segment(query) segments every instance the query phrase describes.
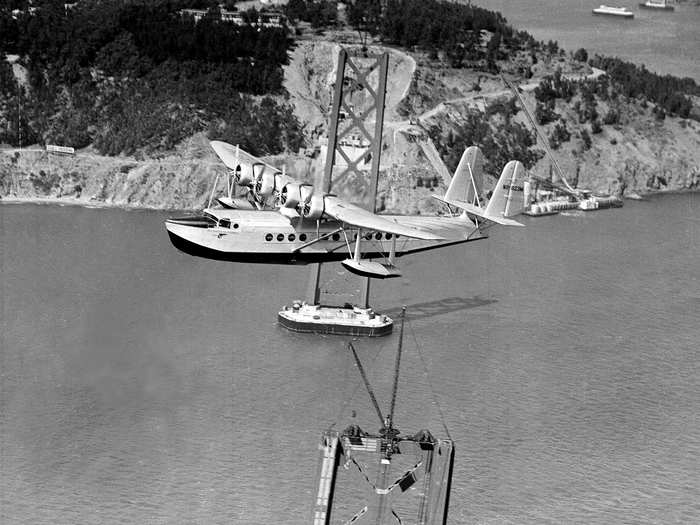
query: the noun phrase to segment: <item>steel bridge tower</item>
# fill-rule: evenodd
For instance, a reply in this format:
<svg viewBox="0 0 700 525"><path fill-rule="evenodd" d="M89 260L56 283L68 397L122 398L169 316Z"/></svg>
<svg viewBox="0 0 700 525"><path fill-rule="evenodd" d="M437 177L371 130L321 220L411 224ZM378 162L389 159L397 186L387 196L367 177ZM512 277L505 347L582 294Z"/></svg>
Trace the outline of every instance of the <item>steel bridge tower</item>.
<svg viewBox="0 0 700 525"><path fill-rule="evenodd" d="M322 186L325 192L330 193L344 190L349 198L375 214L382 145L382 138L389 54L385 52L372 54L364 47L357 50L341 49L339 53L329 127ZM319 286L321 263L312 268L309 298L313 304L318 304L320 299ZM369 308L369 293L370 279L366 277L362 301L364 308Z"/></svg>

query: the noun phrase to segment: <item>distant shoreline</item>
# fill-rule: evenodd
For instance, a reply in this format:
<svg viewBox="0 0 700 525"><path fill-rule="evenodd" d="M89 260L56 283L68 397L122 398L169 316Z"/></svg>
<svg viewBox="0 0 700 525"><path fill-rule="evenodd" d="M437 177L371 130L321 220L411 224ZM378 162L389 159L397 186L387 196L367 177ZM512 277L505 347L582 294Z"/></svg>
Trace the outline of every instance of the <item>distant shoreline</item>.
<svg viewBox="0 0 700 525"><path fill-rule="evenodd" d="M139 205L131 205L108 203L100 201L94 201L82 199L78 199L74 197L26 197L0 196L0 205L6 204L11 205L31 204L38 205L52 205L80 207L90 209L117 209L127 211L149 211L172 212L194 212L198 209L166 208L158 208ZM672 189L670 190L657 190L649 192L635 192L635 196L630 195L623 197L624 200L633 201L643 201L657 196L700 193L700 189Z"/></svg>
<svg viewBox="0 0 700 525"><path fill-rule="evenodd" d="M186 212L191 210L176 208L163 208L151 207L140 205L130 205L111 203L86 199L80 199L73 197L30 197L0 196L0 205L5 204L11 205L20 204L50 205L71 206L92 209L119 209L129 211L137 210L148 211Z"/></svg>

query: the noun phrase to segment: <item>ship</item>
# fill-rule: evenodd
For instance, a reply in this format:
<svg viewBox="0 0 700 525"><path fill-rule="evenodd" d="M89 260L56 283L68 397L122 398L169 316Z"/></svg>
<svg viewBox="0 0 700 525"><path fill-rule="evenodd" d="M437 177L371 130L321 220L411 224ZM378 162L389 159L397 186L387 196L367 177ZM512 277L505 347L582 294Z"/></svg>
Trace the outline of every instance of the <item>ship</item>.
<svg viewBox="0 0 700 525"><path fill-rule="evenodd" d="M620 7L601 5L601 6L592 10L593 15L602 15L617 16L625 18L634 18L634 13L630 11L627 7Z"/></svg>
<svg viewBox="0 0 700 525"><path fill-rule="evenodd" d="M658 10L673 11L674 7L666 2L666 0L648 0L643 3L639 3L639 7L645 9L653 9Z"/></svg>

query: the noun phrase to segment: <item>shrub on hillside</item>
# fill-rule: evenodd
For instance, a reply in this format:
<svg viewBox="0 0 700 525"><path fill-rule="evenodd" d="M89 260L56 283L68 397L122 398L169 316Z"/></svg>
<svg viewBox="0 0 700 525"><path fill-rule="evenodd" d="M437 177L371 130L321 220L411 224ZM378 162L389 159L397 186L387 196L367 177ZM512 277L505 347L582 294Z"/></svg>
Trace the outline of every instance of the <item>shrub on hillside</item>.
<svg viewBox="0 0 700 525"><path fill-rule="evenodd" d="M558 149L561 144L570 140L571 135L569 131L566 126L566 121L561 121L556 124L553 129L549 136L549 141L550 147L554 149Z"/></svg>
<svg viewBox="0 0 700 525"><path fill-rule="evenodd" d="M527 169L531 168L543 155L541 151L532 149L536 143L536 135L523 125L495 114L490 120L486 120L481 112L472 109L464 115L464 121L453 125L446 130L433 125L429 132L431 137L447 166L451 171L455 170L465 149L470 146L475 145L480 147L485 157L485 173L497 177L507 162L514 159L522 162Z"/></svg>

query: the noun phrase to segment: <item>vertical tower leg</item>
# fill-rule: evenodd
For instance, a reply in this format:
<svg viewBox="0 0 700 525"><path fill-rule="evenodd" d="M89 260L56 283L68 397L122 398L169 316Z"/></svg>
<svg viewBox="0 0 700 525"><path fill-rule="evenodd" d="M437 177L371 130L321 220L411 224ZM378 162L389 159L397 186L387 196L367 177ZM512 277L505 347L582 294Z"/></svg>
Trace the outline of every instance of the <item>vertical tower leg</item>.
<svg viewBox="0 0 700 525"><path fill-rule="evenodd" d="M318 478L318 484L315 495L313 518L313 525L328 525L330 522L330 513L335 485L336 475L341 448L339 446L339 438L337 433L325 432L320 445L321 455L321 461L320 470Z"/></svg>
<svg viewBox="0 0 700 525"><path fill-rule="evenodd" d="M322 263L316 263L311 265L309 280L308 290L307 295L309 304L318 305L320 301L320 278Z"/></svg>

